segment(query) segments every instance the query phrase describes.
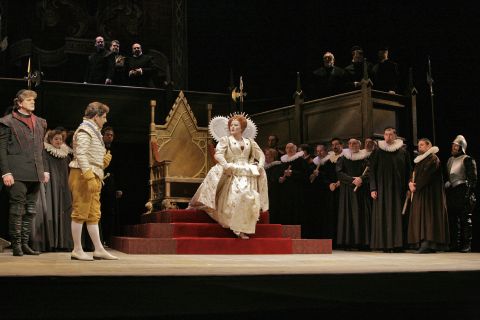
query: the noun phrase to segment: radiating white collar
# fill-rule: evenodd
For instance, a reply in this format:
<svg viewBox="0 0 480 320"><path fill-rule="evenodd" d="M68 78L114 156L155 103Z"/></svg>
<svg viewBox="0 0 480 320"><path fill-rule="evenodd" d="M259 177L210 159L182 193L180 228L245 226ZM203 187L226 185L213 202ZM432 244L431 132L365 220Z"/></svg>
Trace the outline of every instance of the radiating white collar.
<svg viewBox="0 0 480 320"><path fill-rule="evenodd" d="M418 156L414 159L414 163L418 163L425 159L427 157L431 154L436 154L439 150L439 148L435 146L432 146L432 147L423 154L422 154Z"/></svg>
<svg viewBox="0 0 480 320"><path fill-rule="evenodd" d="M60 148L55 148L54 146L47 142L44 142L44 147L47 152L53 156L57 158L63 158L67 157L69 153L68 146L64 144L62 144Z"/></svg>
<svg viewBox="0 0 480 320"><path fill-rule="evenodd" d="M366 151L365 149L359 150L360 151L356 153L352 153L350 149L346 149L343 151L343 155L345 158L353 161L362 160L370 156L371 152Z"/></svg>
<svg viewBox="0 0 480 320"><path fill-rule="evenodd" d="M304 152L303 151L299 151L292 156L291 157L286 154L284 155L280 158L282 162L291 162L301 157L303 158L304 154Z"/></svg>
<svg viewBox="0 0 480 320"><path fill-rule="evenodd" d="M394 152L402 148L403 144L404 144L402 139L396 139L392 144L388 144L383 140L379 141L378 143L378 147L383 150L389 152Z"/></svg>

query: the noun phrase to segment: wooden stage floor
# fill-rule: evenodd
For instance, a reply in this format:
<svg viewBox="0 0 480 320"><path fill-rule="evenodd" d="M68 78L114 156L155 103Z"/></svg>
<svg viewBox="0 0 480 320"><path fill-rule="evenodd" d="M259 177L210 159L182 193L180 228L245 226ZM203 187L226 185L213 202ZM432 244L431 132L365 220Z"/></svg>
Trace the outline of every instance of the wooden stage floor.
<svg viewBox="0 0 480 320"><path fill-rule="evenodd" d="M432 254L357 252L335 251L331 254L305 255L131 255L111 250L121 260L85 262L70 260L70 253L45 253L38 256L12 257L10 249L0 254L0 319L193 319L197 320L306 319L404 320L421 319L480 319L480 253L442 253Z"/></svg>
<svg viewBox="0 0 480 320"><path fill-rule="evenodd" d="M416 254L412 252L398 253L361 252L347 251L335 251L331 254L279 255L134 255L126 254L113 250L108 250L120 258L115 261L93 261L89 262L70 260L70 253L44 253L39 256L33 256L13 257L10 250L6 249L0 256L0 276L133 276L181 276L266 275L309 274L353 274L378 273L433 272L444 271L448 272L469 271L480 271L480 253L470 253L466 254L456 253Z"/></svg>

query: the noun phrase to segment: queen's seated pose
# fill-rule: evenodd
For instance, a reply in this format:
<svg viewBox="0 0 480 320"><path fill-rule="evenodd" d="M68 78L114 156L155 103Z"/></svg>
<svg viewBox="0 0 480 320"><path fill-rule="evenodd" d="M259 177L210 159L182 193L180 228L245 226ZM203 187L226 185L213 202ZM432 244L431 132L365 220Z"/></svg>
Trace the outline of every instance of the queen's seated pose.
<svg viewBox="0 0 480 320"><path fill-rule="evenodd" d="M257 129L253 121L243 115L235 114L229 118L223 117L214 117L209 126L210 133L218 143L216 147L215 159L218 163L212 167L190 202L189 207L204 210L216 221L225 228L230 228L239 238L248 239L250 234L254 234L260 211L268 211L268 191L266 175L264 168L265 156L257 143L253 140L257 133Z"/></svg>

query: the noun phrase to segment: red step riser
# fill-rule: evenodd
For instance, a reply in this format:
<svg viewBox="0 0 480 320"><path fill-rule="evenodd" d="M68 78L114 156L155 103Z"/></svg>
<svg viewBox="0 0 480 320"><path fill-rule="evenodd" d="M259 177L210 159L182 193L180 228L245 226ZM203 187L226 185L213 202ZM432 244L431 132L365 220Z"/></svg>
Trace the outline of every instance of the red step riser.
<svg viewBox="0 0 480 320"><path fill-rule="evenodd" d="M289 241L289 239L253 239L247 240L235 239L193 238L171 239L145 238L119 237L114 237L112 247L122 252L130 254L291 254L332 254L331 239L291 239L291 245L282 248L285 244L285 240ZM289 252L280 252L284 250ZM211 242L215 240L218 242Z"/></svg>
<svg viewBox="0 0 480 320"><path fill-rule="evenodd" d="M139 225L127 226L125 232L126 236L135 237L160 238L203 237L232 238L236 237L230 229L226 229L217 224L195 223L148 223ZM254 238L282 238L282 225L257 225L255 234L250 237Z"/></svg>
<svg viewBox="0 0 480 320"><path fill-rule="evenodd" d="M244 240L240 239L194 238L162 239L151 238L151 239L142 238L114 237L113 242L113 247L123 252L130 254L292 254L292 239L254 239Z"/></svg>
<svg viewBox="0 0 480 320"><path fill-rule="evenodd" d="M156 212L141 216L141 223L179 223L183 222L188 223L216 223L208 214L203 211L197 210L177 210L168 210ZM269 212L262 212L260 215L259 220L256 224L269 224Z"/></svg>

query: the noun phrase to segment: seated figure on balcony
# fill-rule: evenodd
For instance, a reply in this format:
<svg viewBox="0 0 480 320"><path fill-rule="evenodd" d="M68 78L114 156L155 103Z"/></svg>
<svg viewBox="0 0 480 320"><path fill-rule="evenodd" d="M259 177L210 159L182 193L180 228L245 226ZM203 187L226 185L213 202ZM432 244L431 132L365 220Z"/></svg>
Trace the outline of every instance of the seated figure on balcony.
<svg viewBox="0 0 480 320"><path fill-rule="evenodd" d="M266 175L263 167L265 160L264 154L258 145L253 139L257 131L254 123L243 115L235 114L229 118L223 117L216 117L211 120L209 127L210 132L217 142L215 157L218 163L212 167L190 202L189 207L204 210L223 227L231 229L239 238L248 239L250 234L254 234L256 225L259 218L260 210L264 211L268 210L268 191Z"/></svg>

